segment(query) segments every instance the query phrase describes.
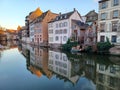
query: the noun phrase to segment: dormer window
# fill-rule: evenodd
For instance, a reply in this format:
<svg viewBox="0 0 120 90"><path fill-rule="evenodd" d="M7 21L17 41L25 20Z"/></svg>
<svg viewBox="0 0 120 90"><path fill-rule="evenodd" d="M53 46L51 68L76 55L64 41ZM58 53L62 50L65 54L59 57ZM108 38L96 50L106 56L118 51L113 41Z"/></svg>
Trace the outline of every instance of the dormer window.
<svg viewBox="0 0 120 90"><path fill-rule="evenodd" d="M67 16L67 15L65 15L64 17L66 20Z"/></svg>
<svg viewBox="0 0 120 90"><path fill-rule="evenodd" d="M103 2L102 5L101 9L102 8L103 9L107 8L107 2Z"/></svg>
<svg viewBox="0 0 120 90"><path fill-rule="evenodd" d="M62 19L62 16L59 18Z"/></svg>
<svg viewBox="0 0 120 90"><path fill-rule="evenodd" d="M56 19L57 21L59 17L57 17Z"/></svg>

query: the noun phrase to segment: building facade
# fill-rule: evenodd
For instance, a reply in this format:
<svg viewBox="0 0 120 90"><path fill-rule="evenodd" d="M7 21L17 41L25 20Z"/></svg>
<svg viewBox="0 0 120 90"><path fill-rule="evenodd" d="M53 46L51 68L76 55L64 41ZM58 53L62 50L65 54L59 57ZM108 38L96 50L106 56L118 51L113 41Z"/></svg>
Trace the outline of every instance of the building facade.
<svg viewBox="0 0 120 90"><path fill-rule="evenodd" d="M97 40L97 29L98 25L97 27L98 23L98 13L95 12L95 10L93 10L89 12L85 15L86 19L86 23L88 26L85 32L85 33L84 37L85 35L84 41L84 45L90 46L94 46L96 44Z"/></svg>
<svg viewBox="0 0 120 90"><path fill-rule="evenodd" d="M81 22L85 22L84 21L81 16L78 12L78 11L74 9L72 12L70 12L63 14L60 13L53 21L49 22L48 27L48 37L49 35L48 39L49 39L48 41L50 46L56 47L66 43L68 40L69 39L73 40L74 41L78 41L78 37L80 34L80 26L79 28L78 24L76 24L77 21Z"/></svg>
<svg viewBox="0 0 120 90"><path fill-rule="evenodd" d="M45 12L40 16L33 21L34 29L34 41L35 45L44 46L48 45L48 22L49 22L55 18L58 14L56 14L52 12L49 10Z"/></svg>
<svg viewBox="0 0 120 90"><path fill-rule="evenodd" d="M99 2L99 15L98 20L99 18L98 23L99 27L98 34L98 42L104 42L106 41L106 37L108 37L111 43L116 45L120 45L120 0L102 0L100 1Z"/></svg>
<svg viewBox="0 0 120 90"><path fill-rule="evenodd" d="M38 8L34 11L30 12L28 16L26 16L25 25L27 29L26 30L26 36L27 34L26 38L26 42L33 44L34 40L34 25L33 21L38 17L42 15L43 12L39 9L41 8Z"/></svg>
<svg viewBox="0 0 120 90"><path fill-rule="evenodd" d="M96 89L99 90L119 90L120 86L120 66L118 65L110 65L107 67L106 65L102 64L97 64L96 77Z"/></svg>

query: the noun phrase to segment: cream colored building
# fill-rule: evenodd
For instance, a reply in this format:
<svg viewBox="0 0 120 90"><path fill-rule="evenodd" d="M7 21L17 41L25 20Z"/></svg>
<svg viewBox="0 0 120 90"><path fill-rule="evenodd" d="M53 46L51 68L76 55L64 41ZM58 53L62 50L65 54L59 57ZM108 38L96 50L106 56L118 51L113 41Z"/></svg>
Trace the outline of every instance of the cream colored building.
<svg viewBox="0 0 120 90"><path fill-rule="evenodd" d="M118 65L109 65L109 66L102 64L97 64L96 79L96 90L119 90L120 88L120 66Z"/></svg>
<svg viewBox="0 0 120 90"><path fill-rule="evenodd" d="M108 37L111 43L115 44L116 45L120 45L120 0L100 0L99 3L99 9L98 24L99 25L98 28L99 26L98 31L98 39L97 37L98 42L104 42L106 41L106 37Z"/></svg>

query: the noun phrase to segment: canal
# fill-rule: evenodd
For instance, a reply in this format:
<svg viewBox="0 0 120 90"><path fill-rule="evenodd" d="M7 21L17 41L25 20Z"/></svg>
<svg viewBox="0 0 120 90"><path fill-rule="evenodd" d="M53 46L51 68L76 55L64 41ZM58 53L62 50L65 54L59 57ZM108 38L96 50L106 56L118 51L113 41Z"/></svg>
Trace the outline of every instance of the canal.
<svg viewBox="0 0 120 90"><path fill-rule="evenodd" d="M44 48L32 47L30 45L22 44L15 42L9 42L3 46L6 48L0 49L0 90L120 90L120 57L115 56L95 55L91 54L75 53L68 53L57 50L53 50Z"/></svg>

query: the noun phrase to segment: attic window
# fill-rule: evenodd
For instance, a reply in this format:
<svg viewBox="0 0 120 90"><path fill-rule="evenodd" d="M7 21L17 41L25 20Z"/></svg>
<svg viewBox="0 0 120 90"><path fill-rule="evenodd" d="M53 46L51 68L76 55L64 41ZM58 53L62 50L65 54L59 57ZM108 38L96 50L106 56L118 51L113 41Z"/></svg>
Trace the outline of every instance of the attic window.
<svg viewBox="0 0 120 90"><path fill-rule="evenodd" d="M67 15L65 15L64 18L67 18Z"/></svg>
<svg viewBox="0 0 120 90"><path fill-rule="evenodd" d="M62 19L62 16L59 18Z"/></svg>
<svg viewBox="0 0 120 90"><path fill-rule="evenodd" d="M55 19L58 20L58 17Z"/></svg>

